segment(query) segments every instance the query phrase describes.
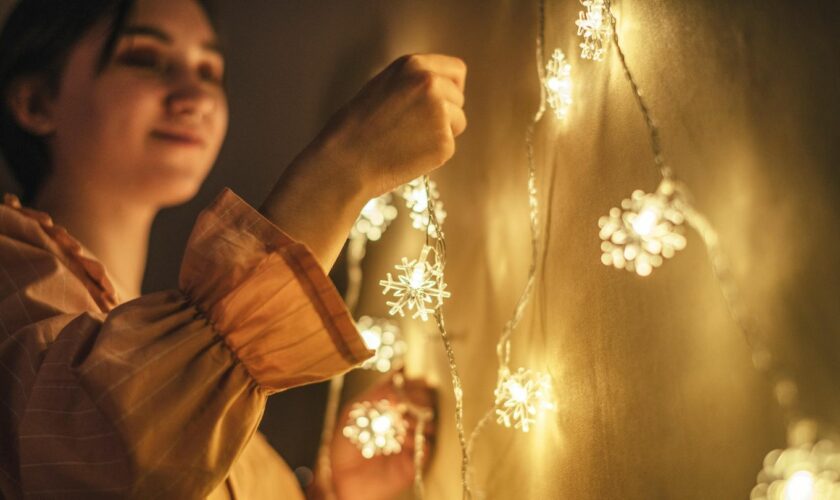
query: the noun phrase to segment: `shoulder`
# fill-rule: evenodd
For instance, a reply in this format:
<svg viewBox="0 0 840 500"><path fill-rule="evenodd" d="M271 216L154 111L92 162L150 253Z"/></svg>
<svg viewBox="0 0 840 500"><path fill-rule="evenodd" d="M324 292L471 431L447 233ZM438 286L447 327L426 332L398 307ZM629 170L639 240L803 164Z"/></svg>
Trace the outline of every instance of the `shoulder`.
<svg viewBox="0 0 840 500"><path fill-rule="evenodd" d="M107 312L117 304L116 294L102 264L84 251L83 246L62 227L54 223L47 213L23 207L15 196L7 194L0 205L0 301L11 294L22 294L24 299L45 302L56 300L66 302L69 295L72 300L68 307L75 310L90 310Z"/></svg>

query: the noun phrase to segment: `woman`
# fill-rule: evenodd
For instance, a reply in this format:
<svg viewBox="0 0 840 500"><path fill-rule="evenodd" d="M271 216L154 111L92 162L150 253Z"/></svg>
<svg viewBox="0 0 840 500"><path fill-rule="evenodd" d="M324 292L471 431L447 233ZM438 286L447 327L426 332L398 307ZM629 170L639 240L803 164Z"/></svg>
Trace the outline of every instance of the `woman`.
<svg viewBox="0 0 840 500"><path fill-rule="evenodd" d="M462 110L466 66L458 59L440 55L409 56L398 59L364 87L284 172L257 211L227 189L198 217L185 253L177 290L140 295L150 225L160 208L188 201L196 193L217 156L228 124L224 63L208 6L197 0L22 0L14 9L0 37L0 148L21 184L26 209L11 195L0 209L0 452L0 491L5 498L303 498L289 470L256 431L268 394L344 372L370 356L339 296L324 274L333 264L356 217L367 200L442 165L454 153L454 140L467 126ZM413 475L410 452L366 461L340 435L332 444L333 480L310 490L310 497L390 498L408 486ZM416 400L429 405L429 390L420 390ZM374 395L394 395L386 385Z"/></svg>

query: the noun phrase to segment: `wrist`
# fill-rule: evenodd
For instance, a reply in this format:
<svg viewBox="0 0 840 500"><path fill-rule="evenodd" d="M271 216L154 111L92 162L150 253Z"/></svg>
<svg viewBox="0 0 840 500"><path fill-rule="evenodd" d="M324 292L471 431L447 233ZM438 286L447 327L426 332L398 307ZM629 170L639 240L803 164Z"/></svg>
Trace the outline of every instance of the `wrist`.
<svg viewBox="0 0 840 500"><path fill-rule="evenodd" d="M319 141L309 146L290 164L260 207L260 212L294 239L307 245L325 271L329 270L340 252L350 230L367 199L367 193L352 167L342 162L342 157Z"/></svg>
<svg viewBox="0 0 840 500"><path fill-rule="evenodd" d="M313 179L317 178L318 189L328 189L332 191L331 197L345 205L353 207L356 213L372 198L376 196L363 174L365 170L362 165L362 159L353 157L349 148L345 146L347 141L338 132L327 129L308 145L292 163L289 168L296 170L293 174L300 175L311 173Z"/></svg>

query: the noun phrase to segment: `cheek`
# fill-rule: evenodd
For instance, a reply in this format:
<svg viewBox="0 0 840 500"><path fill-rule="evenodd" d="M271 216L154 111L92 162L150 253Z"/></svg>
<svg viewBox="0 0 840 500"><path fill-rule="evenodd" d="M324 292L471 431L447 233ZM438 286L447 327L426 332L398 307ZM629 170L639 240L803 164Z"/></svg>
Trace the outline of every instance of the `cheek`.
<svg viewBox="0 0 840 500"><path fill-rule="evenodd" d="M106 82L99 90L93 90L96 94L93 100L93 109L97 119L97 126L99 133L116 141L113 145L119 148L127 148L131 150L145 143L148 133L159 118L161 111L161 104L163 93L153 83L135 82L122 84L118 82Z"/></svg>
<svg viewBox="0 0 840 500"><path fill-rule="evenodd" d="M113 172L115 160L122 160L116 164L123 163L141 150L149 130L160 111L160 95L152 85L109 78L103 76L86 87L67 94L64 99L68 104L61 115L59 134L65 136L69 151L77 159L86 163L88 168L94 168L98 165L103 165Z"/></svg>

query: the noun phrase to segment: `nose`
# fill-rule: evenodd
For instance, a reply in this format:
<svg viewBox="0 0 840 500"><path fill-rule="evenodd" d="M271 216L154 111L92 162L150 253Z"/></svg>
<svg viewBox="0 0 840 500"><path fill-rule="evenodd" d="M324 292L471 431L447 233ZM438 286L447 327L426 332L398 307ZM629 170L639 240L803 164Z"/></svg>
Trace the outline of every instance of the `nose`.
<svg viewBox="0 0 840 500"><path fill-rule="evenodd" d="M214 110L217 105L217 98L203 86L202 82L196 76L182 75L175 81L171 91L167 97L166 102L167 110L171 117L184 123L197 124L207 118Z"/></svg>

